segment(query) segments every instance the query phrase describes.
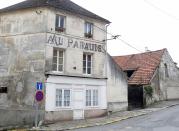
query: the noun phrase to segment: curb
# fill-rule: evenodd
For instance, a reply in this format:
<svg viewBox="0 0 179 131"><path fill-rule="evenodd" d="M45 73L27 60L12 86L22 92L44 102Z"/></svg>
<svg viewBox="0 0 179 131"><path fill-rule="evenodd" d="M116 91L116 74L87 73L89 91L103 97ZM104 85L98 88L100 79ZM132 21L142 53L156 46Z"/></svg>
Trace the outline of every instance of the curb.
<svg viewBox="0 0 179 131"><path fill-rule="evenodd" d="M175 104L174 104L164 107L158 109L160 110L151 111L144 113L139 114L131 116L121 118L119 117L114 118L114 120L110 120L103 123L99 123L91 124L84 125L75 127L64 129L58 130L61 131L68 130L72 130L82 128L92 127L97 126L101 126L110 124L118 122L124 120L136 117L146 115L152 112L155 112L169 108L174 106L179 105L179 103Z"/></svg>
<svg viewBox="0 0 179 131"><path fill-rule="evenodd" d="M120 118L122 117L117 117L113 120L107 120L106 122L102 123L89 124L85 125L78 126L64 129L57 130L59 131L70 130L72 130L82 128L92 127L97 126L101 126L110 124L118 122L124 120L139 116L142 116L147 114L150 113L150 112L146 113L143 113L136 115L126 117Z"/></svg>

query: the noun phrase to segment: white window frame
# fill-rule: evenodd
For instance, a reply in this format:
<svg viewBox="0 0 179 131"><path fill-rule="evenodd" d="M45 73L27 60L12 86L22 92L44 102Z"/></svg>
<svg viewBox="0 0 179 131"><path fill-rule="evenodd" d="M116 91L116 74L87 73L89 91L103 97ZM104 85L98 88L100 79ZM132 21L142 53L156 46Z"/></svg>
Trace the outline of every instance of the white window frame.
<svg viewBox="0 0 179 131"><path fill-rule="evenodd" d="M57 28L61 29L60 32L65 32L66 26L66 17L62 15L56 14L55 24L55 28ZM63 17L63 27L61 27L61 20ZM59 30L54 29L57 31ZM57 19L58 19L58 20L57 21Z"/></svg>
<svg viewBox="0 0 179 131"><path fill-rule="evenodd" d="M55 107L58 108L71 108L72 102L71 97L72 99L72 95L71 91L72 93L71 89L61 89L57 88L55 91ZM61 100L62 104L61 106L57 106L57 90L61 90L62 92L62 102ZM70 94L69 98L70 96L69 101L69 106L65 106L65 99L64 92L66 91L70 91Z"/></svg>
<svg viewBox="0 0 179 131"><path fill-rule="evenodd" d="M99 105L99 90L97 89L86 89L85 94L85 106L88 107L98 107ZM90 97L91 95L90 100L87 98L87 91L90 91L91 92ZM94 100L94 91L97 91L97 96L95 97L96 99L96 101ZM90 102L90 104L89 106L87 102ZM94 102L96 102L96 103L95 105ZM88 94L88 96L89 96L89 95Z"/></svg>
<svg viewBox="0 0 179 131"><path fill-rule="evenodd" d="M85 37L92 38L93 36L93 23L87 22L85 22ZM87 36L90 35L91 35L91 37Z"/></svg>
<svg viewBox="0 0 179 131"><path fill-rule="evenodd" d="M93 64L93 54L87 53L83 53L83 57L85 55L86 66L84 67L84 58L83 61L83 74L87 75L91 75L92 74ZM91 69L89 74L88 71L88 56L91 56L91 64L90 69ZM84 68L85 68L85 72L84 73Z"/></svg>
<svg viewBox="0 0 179 131"><path fill-rule="evenodd" d="M54 47L53 52L54 53L55 49L57 52L57 59L56 63L54 63L54 56L55 58L54 54L53 55L53 59L52 66L53 70L52 68L53 71L62 73L64 70L64 50L55 48ZM63 64L59 63L59 58L63 58L63 63L61 63ZM62 71L59 70L59 65L62 65ZM60 57L59 53L60 55L60 52L63 52L63 57ZM54 64L56 64L57 68L56 66L56 70L54 70Z"/></svg>

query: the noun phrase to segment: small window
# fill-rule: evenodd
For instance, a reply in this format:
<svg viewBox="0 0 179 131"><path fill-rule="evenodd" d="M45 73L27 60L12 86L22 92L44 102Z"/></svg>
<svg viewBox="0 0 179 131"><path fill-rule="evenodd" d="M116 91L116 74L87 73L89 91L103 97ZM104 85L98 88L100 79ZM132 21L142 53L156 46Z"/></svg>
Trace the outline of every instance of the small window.
<svg viewBox="0 0 179 131"><path fill-rule="evenodd" d="M57 71L62 72L63 70L64 64L63 60L64 62L64 51L62 50L54 49L53 54L53 71Z"/></svg>
<svg viewBox="0 0 179 131"><path fill-rule="evenodd" d="M56 26L55 30L61 32L65 32L65 16L56 15Z"/></svg>
<svg viewBox="0 0 179 131"><path fill-rule="evenodd" d="M70 97L71 95L70 90L66 89L56 89L56 107L69 107L70 105Z"/></svg>
<svg viewBox="0 0 179 131"><path fill-rule="evenodd" d="M165 77L169 77L168 69L167 64L164 64L165 70Z"/></svg>
<svg viewBox="0 0 179 131"><path fill-rule="evenodd" d="M86 106L98 106L98 90L97 89L94 89L90 90L86 90Z"/></svg>
<svg viewBox="0 0 179 131"><path fill-rule="evenodd" d="M83 54L83 73L86 74L91 74L92 70L92 55L90 54Z"/></svg>
<svg viewBox="0 0 179 131"><path fill-rule="evenodd" d="M7 87L0 87L0 93L7 93Z"/></svg>
<svg viewBox="0 0 179 131"><path fill-rule="evenodd" d="M93 36L93 24L88 22L86 22L85 25L85 37L88 38L92 38Z"/></svg>

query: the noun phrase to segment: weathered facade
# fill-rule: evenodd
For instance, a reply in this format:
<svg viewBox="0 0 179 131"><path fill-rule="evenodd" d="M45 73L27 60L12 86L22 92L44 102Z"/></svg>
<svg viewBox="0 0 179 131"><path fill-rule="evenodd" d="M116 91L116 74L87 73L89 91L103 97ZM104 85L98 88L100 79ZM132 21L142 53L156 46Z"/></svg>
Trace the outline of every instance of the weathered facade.
<svg viewBox="0 0 179 131"><path fill-rule="evenodd" d="M36 82L40 81L44 82L46 78L44 74L45 68L45 45L44 41L46 40L45 33L43 33L45 30L45 25L44 23L46 17L44 12L40 17L35 13L35 9L29 9L21 11L10 12L12 13L5 12L0 14L0 59L0 89L5 88L6 92L1 91L0 95L1 107L0 115L2 119L0 121L0 126L8 125L10 126L26 124L32 124L32 121L35 115L35 109L34 111L35 101L35 92ZM42 101L41 108L42 109L45 107ZM44 113L44 111L41 111L41 117ZM45 11L45 9L42 10Z"/></svg>
<svg viewBox="0 0 179 131"><path fill-rule="evenodd" d="M99 116L106 114L107 110L107 99L106 95L107 85L107 69L106 64L107 60L106 47L106 32L101 30L106 30L106 26L110 22L88 11L68 0L28 0L19 4L0 10L0 91L0 115L2 119L0 121L0 126L9 125L16 125L33 124L33 120L35 116L34 107L36 103L35 96L37 82L43 82L44 84L43 92L45 93L45 99L39 103L40 107L40 113L38 117L42 120L49 122L60 120L80 119Z"/></svg>
<svg viewBox="0 0 179 131"><path fill-rule="evenodd" d="M127 74L128 78L128 97L129 107L144 107L153 103L157 101L173 99L178 99L179 97L179 92L178 94L179 86L179 81L178 83L179 76L179 72L178 68L174 62L173 61L166 48L161 50L155 51L149 51L144 53L125 56L118 56L114 57L114 59L123 70Z"/></svg>
<svg viewBox="0 0 179 131"><path fill-rule="evenodd" d="M125 73L123 71L121 67L120 68L109 54L107 57L107 78L108 76L107 85L107 93L108 111L110 112L114 112L118 111L125 110L128 108L128 88L127 77Z"/></svg>

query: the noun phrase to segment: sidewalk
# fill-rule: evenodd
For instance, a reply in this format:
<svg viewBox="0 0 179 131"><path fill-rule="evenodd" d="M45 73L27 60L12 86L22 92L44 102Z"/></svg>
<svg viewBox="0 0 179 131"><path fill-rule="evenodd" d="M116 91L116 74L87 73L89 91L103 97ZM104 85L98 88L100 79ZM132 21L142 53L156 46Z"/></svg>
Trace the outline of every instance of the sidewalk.
<svg viewBox="0 0 179 131"><path fill-rule="evenodd" d="M96 126L109 124L112 123L127 119L138 116L145 115L152 112L161 110L167 108L177 105L179 105L179 100L174 100L170 101L165 101L159 102L145 109L136 110L132 111L123 111L114 113L108 116L103 117L99 118L88 119L84 120L79 120L63 122L58 122L54 124L46 125L39 128L39 130L67 130L81 128Z"/></svg>

